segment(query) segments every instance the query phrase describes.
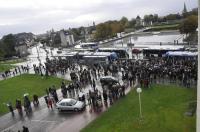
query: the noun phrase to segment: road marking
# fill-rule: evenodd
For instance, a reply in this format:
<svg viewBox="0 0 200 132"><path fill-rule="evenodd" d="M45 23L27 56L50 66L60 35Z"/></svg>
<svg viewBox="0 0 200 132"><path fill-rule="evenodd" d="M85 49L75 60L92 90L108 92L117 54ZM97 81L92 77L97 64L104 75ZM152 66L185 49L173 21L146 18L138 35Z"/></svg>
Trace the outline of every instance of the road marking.
<svg viewBox="0 0 200 132"><path fill-rule="evenodd" d="M10 126L11 127L6 128L0 132L12 132L11 129L16 125L14 124Z"/></svg>
<svg viewBox="0 0 200 132"><path fill-rule="evenodd" d="M37 122L44 122L51 123L55 123L59 121L54 121L42 120L32 120L30 121Z"/></svg>

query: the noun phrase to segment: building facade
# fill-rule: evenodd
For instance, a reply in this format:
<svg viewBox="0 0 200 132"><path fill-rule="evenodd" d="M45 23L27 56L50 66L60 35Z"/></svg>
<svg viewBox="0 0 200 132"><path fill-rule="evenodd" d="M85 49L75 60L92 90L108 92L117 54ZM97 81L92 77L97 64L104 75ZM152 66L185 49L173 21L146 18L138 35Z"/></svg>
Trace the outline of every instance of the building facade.
<svg viewBox="0 0 200 132"><path fill-rule="evenodd" d="M62 47L68 47L74 45L75 41L74 43L74 38L72 34L69 33L64 31L65 30L61 30L60 32L61 44Z"/></svg>

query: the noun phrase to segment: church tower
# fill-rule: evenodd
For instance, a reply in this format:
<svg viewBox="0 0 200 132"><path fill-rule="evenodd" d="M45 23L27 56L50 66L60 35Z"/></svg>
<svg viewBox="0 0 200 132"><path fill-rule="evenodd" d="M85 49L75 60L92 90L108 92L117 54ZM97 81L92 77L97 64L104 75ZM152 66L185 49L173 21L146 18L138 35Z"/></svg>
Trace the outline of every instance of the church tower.
<svg viewBox="0 0 200 132"><path fill-rule="evenodd" d="M185 2L184 3L184 8L182 12L183 15L187 13L187 10Z"/></svg>

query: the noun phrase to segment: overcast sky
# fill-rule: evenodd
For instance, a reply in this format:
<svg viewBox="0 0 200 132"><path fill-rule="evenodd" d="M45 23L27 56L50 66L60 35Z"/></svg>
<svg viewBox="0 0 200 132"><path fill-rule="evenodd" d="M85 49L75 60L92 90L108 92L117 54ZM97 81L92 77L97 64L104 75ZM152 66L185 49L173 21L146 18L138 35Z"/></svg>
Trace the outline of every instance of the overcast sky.
<svg viewBox="0 0 200 132"><path fill-rule="evenodd" d="M142 18L144 14L153 14L157 13L160 17L161 16L171 13L182 12L184 3L185 1L188 11L197 6L197 0L0 0L0 37L6 34L12 33L27 32L32 32L36 34L45 32L51 29L59 30L64 28L67 29L70 27L75 27L91 25L94 20L96 24L102 22L109 20L119 20L123 16L130 18L128 19L134 18L138 15L142 16Z"/></svg>

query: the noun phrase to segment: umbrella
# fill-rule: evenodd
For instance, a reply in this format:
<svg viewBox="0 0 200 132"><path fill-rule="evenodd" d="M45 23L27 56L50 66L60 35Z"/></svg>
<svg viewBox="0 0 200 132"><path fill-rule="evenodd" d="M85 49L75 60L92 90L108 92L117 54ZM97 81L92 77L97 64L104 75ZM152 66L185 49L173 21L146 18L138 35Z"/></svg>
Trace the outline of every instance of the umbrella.
<svg viewBox="0 0 200 132"><path fill-rule="evenodd" d="M29 95L30 94L26 93L25 92L24 97Z"/></svg>
<svg viewBox="0 0 200 132"><path fill-rule="evenodd" d="M138 54L142 52L138 49L134 49L133 48L132 53Z"/></svg>

